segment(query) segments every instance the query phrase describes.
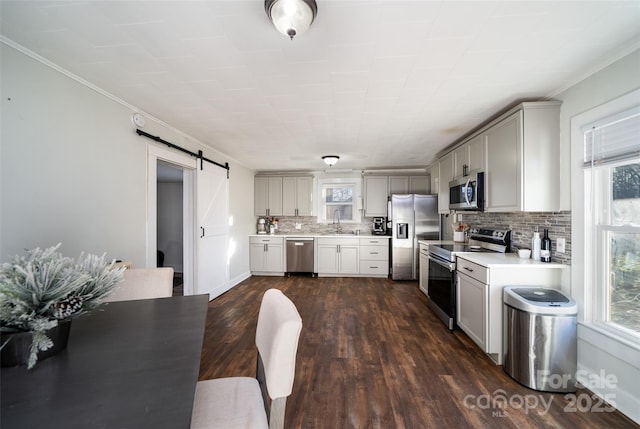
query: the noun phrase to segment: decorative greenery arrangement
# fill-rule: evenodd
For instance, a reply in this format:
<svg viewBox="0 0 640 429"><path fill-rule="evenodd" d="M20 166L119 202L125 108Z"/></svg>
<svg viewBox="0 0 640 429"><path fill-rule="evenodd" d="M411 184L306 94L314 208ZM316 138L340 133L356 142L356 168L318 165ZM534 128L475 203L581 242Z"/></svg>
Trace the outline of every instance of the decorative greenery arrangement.
<svg viewBox="0 0 640 429"><path fill-rule="evenodd" d="M45 333L63 320L67 320L88 312L100 305L118 282L122 279L124 268L114 268L114 262L105 262L105 254L101 257L82 253L77 260L62 256L58 251L61 244L42 250L38 248L27 251L27 257L15 256L12 262L2 264L0 268L0 333L32 332L33 337L28 364L29 370L37 363L38 352L47 350L53 346L53 342Z"/></svg>

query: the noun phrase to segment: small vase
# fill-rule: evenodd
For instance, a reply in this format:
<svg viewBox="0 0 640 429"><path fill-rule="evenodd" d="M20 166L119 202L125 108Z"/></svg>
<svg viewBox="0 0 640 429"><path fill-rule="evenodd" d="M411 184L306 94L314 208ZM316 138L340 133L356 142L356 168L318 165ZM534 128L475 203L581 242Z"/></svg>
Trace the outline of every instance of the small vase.
<svg viewBox="0 0 640 429"><path fill-rule="evenodd" d="M19 365L28 365L32 342L32 332L18 332L16 333L3 333L0 337L0 345L4 345L1 350L0 361L1 367L11 367ZM47 350L38 352L38 362L56 354L65 349L67 346L71 323L71 319L60 321L57 326L44 333L51 339L53 343L52 347Z"/></svg>

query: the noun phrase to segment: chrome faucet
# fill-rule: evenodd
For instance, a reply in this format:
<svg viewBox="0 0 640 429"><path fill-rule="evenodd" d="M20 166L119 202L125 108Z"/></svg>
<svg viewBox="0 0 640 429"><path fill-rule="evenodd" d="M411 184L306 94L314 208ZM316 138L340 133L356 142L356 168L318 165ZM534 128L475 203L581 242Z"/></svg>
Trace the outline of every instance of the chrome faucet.
<svg viewBox="0 0 640 429"><path fill-rule="evenodd" d="M342 229L340 223L340 212L337 208L334 212L333 217L333 225L336 225L336 217L337 219L336 233L341 233Z"/></svg>

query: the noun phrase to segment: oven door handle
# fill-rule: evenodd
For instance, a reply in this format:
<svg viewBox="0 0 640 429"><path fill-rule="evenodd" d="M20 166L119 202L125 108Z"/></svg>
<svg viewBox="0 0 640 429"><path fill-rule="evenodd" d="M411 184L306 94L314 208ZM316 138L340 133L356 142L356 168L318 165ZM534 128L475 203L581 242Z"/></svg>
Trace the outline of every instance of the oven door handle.
<svg viewBox="0 0 640 429"><path fill-rule="evenodd" d="M450 271L454 271L455 269L455 263L443 261L434 257L430 255L428 257L430 261L431 261L437 264L446 268Z"/></svg>

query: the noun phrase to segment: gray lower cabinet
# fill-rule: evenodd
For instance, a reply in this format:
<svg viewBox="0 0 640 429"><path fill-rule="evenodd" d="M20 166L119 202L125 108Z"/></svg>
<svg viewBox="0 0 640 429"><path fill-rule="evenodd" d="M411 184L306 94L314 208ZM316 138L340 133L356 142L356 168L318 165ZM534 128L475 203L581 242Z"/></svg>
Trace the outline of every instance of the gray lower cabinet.
<svg viewBox="0 0 640 429"><path fill-rule="evenodd" d="M389 272L389 239L385 237L381 238L373 237L321 237L316 239L316 268L319 276L349 276L372 277L387 277Z"/></svg>
<svg viewBox="0 0 640 429"><path fill-rule="evenodd" d="M250 267L252 274L261 275L284 275L285 268L284 266L285 256L284 237L257 236L255 237L250 237Z"/></svg>
<svg viewBox="0 0 640 429"><path fill-rule="evenodd" d="M519 259L515 259L509 264L504 263L493 266L485 266L472 261L473 257L461 253L457 258L457 279L456 318L458 326L497 364L503 364L503 290L505 286L521 285L560 288L562 284L566 284L566 276L569 267L558 264L521 264Z"/></svg>
<svg viewBox="0 0 640 429"><path fill-rule="evenodd" d="M359 244L357 238L317 238L317 263L318 275L354 275L359 273Z"/></svg>
<svg viewBox="0 0 640 429"><path fill-rule="evenodd" d="M364 276L373 277L387 277L389 273L389 238L359 238L360 250L360 260L359 273Z"/></svg>
<svg viewBox="0 0 640 429"><path fill-rule="evenodd" d="M489 308L489 290L487 270L486 268L465 260L459 259L457 274L456 291L457 301L456 306L457 324L472 340L478 344L483 351L488 352L487 342L489 326L487 315ZM496 311L501 308L491 310Z"/></svg>

